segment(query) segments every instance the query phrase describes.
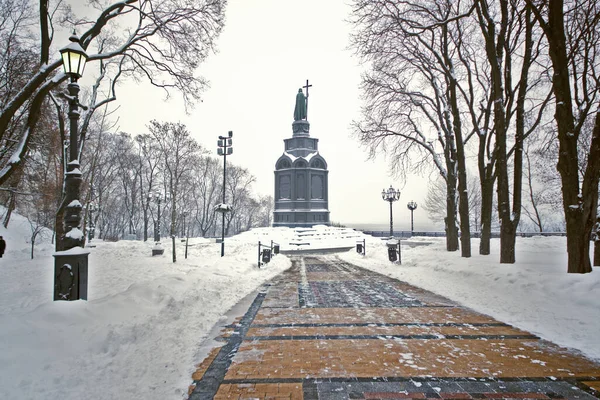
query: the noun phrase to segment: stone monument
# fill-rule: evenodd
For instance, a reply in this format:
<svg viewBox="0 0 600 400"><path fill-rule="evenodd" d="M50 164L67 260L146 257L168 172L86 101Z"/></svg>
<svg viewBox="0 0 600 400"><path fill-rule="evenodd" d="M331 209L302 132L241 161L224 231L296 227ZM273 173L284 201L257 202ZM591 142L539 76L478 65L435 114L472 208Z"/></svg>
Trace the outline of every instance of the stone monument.
<svg viewBox="0 0 600 400"><path fill-rule="evenodd" d="M302 227L310 227L314 225L330 225L328 202L328 172L326 160L318 152L318 139L310 137L309 133L310 125L307 118L308 98L308 88L312 86L308 84L308 79L305 86L306 96L301 87L297 92L294 113L294 121L292 125L293 134L291 138L284 139L285 149L275 164L275 201L273 226Z"/></svg>

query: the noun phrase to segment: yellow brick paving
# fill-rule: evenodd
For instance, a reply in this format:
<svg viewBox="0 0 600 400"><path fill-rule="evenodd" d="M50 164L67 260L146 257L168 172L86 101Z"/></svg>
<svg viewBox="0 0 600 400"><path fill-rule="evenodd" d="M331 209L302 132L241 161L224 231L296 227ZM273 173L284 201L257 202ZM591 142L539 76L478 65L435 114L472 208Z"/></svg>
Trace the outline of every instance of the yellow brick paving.
<svg viewBox="0 0 600 400"><path fill-rule="evenodd" d="M528 332L503 324L492 318L465 308L434 294L401 282L393 284L397 289L421 302L426 307L299 308L298 287L303 275L295 268L274 280L243 341L234 357L214 398L219 399L303 399L302 379L396 377L495 378L540 378L569 379L590 377L594 378L580 383L600 392L600 365L577 354L535 337ZM309 282L336 281L367 279L368 273L353 274L345 270L338 273L329 271L304 273ZM368 335L362 338L334 339L310 339L311 336ZM393 335L407 336L422 335L436 335L436 339L393 338ZM446 339L447 335L475 335L484 337L476 339ZM214 352L199 367L194 379L199 378ZM299 380L292 383L272 383L284 379ZM484 338L505 335L527 338ZM296 336L306 337L300 340L288 340Z"/></svg>
<svg viewBox="0 0 600 400"><path fill-rule="evenodd" d="M451 326L447 327L425 326L412 325L414 326L358 326L330 327L326 326L312 327L288 327L250 328L246 336L281 336L285 337L294 336L307 336L326 335L330 336L339 335L378 335L382 336L389 335L438 335L442 336L453 335L526 335L529 333L510 326Z"/></svg>

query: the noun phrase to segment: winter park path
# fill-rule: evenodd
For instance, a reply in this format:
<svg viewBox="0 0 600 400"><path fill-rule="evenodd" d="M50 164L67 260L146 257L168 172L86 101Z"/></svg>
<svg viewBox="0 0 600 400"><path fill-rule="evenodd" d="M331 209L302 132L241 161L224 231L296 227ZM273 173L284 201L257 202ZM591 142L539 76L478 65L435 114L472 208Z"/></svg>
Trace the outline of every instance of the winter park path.
<svg viewBox="0 0 600 400"><path fill-rule="evenodd" d="M260 290L245 315L224 331L219 339L225 344L212 350L193 375L193 384L190 388L190 400L228 399L283 399L302 400L383 399L422 399L431 398L454 399L600 399L600 365L563 348L434 294L391 278L358 267L333 257L306 256L294 258L292 267Z"/></svg>

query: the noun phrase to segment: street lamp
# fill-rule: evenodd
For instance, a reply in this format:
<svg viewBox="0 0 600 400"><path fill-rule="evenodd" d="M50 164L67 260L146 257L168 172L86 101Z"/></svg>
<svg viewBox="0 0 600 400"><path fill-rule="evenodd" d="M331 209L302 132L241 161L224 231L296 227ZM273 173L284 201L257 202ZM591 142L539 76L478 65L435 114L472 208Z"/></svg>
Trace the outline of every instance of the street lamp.
<svg viewBox="0 0 600 400"><path fill-rule="evenodd" d="M219 136L218 145L217 151L219 156L223 156L224 160L223 184L222 203L217 205L215 208L215 211L222 213L222 227L221 250L221 257L225 256L224 255L224 247L225 225L225 213L231 210L230 206L225 203L226 197L226 156L233 154L232 141L232 136L233 132L229 131L227 137L223 136Z"/></svg>
<svg viewBox="0 0 600 400"><path fill-rule="evenodd" d="M407 203L407 207L411 212L411 233L413 232L414 228L413 212L417 209L417 203L411 200L411 201Z"/></svg>
<svg viewBox="0 0 600 400"><path fill-rule="evenodd" d="M153 200L157 203L158 207L157 214L157 219L154 226L154 237L155 245L152 250L152 255L161 255L165 252L160 243L160 229L161 207L161 197L158 192L154 194L154 197L149 196L149 200Z"/></svg>
<svg viewBox="0 0 600 400"><path fill-rule="evenodd" d="M390 238L393 238L393 222L392 203L400 199L400 191L395 189L390 186L390 188L386 191L384 188L381 194L382 194L382 198L384 201L388 201L390 205Z"/></svg>
<svg viewBox="0 0 600 400"><path fill-rule="evenodd" d="M74 32L69 39L71 43L60 50L65 74L71 79L67 87L68 94L63 95L68 100L69 108L68 115L70 123L69 146L69 161L67 165L65 180L64 219L64 235L61 239L62 249L54 253L55 263L54 300L70 300L87 299L88 259L89 251L83 249L85 234L80 230L82 205L80 201L80 188L82 177L79 161L78 131L79 107L85 108L79 103L78 96L80 89L77 80L82 76L88 56L79 43L79 38Z"/></svg>

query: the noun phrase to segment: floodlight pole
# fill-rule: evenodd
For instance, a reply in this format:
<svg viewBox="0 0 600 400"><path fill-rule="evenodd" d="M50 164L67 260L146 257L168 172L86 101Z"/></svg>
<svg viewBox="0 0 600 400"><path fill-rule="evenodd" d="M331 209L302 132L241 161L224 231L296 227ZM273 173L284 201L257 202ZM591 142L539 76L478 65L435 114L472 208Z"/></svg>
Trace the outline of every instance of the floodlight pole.
<svg viewBox="0 0 600 400"><path fill-rule="evenodd" d="M233 149L232 146L232 136L233 132L229 131L227 137L223 136L219 136L218 147L218 154L223 156L224 161L223 170L223 183L222 204L225 205L226 195L226 157L228 154L232 154ZM222 210L222 226L221 249L221 257L223 257L225 253L224 254L225 220L225 214L226 210Z"/></svg>

